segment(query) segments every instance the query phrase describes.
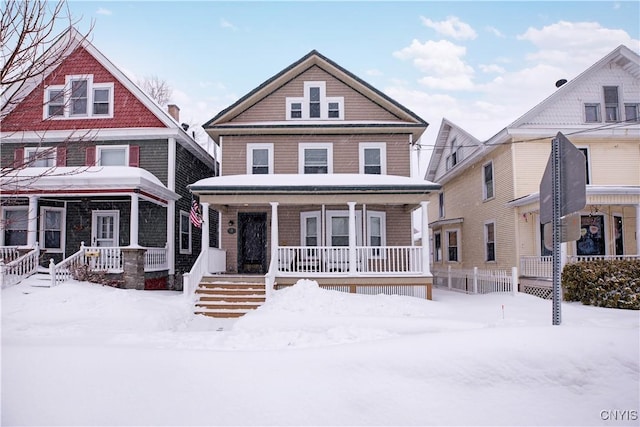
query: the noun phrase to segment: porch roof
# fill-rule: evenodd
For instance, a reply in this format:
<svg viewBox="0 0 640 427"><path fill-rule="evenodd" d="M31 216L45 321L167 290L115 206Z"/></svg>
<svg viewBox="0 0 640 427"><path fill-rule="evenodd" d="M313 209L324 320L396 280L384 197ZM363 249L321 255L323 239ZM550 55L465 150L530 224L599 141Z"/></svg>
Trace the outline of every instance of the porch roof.
<svg viewBox="0 0 640 427"><path fill-rule="evenodd" d="M263 175L235 175L207 178L187 186L191 192L217 204L229 204L242 203L259 204L277 201L285 203L300 204L354 201L358 203L415 204L423 200L425 195L440 188L440 185L421 179L392 175L346 174L267 174ZM208 198L215 195L214 199Z"/></svg>
<svg viewBox="0 0 640 427"><path fill-rule="evenodd" d="M612 186L602 185L599 186L595 185L586 185L586 193L587 197L598 196L627 196L632 199L631 203L635 204L639 202L640 200L633 196L640 196L640 186L610 185ZM540 195L538 191L512 200L506 203L508 206L519 207L534 203L539 203ZM587 200L587 204L589 204L590 200Z"/></svg>
<svg viewBox="0 0 640 427"><path fill-rule="evenodd" d="M180 195L169 189L155 176L147 170L134 167L120 166L95 166L87 167L81 166L79 167L32 167L16 170L0 177L0 186L4 194L21 195L39 194L78 195L96 195L138 192L142 195L161 202L180 199Z"/></svg>

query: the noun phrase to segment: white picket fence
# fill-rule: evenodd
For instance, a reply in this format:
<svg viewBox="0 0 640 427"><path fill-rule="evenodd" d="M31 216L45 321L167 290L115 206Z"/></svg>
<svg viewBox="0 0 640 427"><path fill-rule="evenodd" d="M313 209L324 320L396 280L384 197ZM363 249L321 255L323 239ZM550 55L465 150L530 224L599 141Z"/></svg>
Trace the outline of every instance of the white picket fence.
<svg viewBox="0 0 640 427"><path fill-rule="evenodd" d="M445 287L452 290L468 293L479 294L483 294L497 292L517 292L518 286L518 275L516 267L512 267L511 271L505 270L482 270L476 267L471 270L458 269L454 269L450 266L445 270L436 270L432 272L434 279L434 284L439 287Z"/></svg>

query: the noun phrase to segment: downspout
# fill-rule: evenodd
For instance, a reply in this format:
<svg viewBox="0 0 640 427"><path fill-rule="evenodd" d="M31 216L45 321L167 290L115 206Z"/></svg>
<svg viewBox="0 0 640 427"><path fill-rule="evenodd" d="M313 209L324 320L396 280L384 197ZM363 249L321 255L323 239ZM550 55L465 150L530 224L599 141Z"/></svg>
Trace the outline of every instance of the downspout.
<svg viewBox="0 0 640 427"><path fill-rule="evenodd" d="M166 232L167 240L166 244L167 248L168 274L170 277L175 275L175 228L176 200L168 200L167 209L167 228ZM176 161L176 139L173 137L168 138L167 186L169 190L175 192L175 188L176 170L177 166Z"/></svg>

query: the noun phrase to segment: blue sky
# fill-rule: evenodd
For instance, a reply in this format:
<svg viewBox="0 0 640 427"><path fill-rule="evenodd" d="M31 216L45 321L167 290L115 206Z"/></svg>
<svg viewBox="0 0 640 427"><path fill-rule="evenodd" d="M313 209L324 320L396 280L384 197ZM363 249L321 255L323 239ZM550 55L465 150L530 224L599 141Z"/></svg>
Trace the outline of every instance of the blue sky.
<svg viewBox="0 0 640 427"><path fill-rule="evenodd" d="M71 1L69 5L74 16L81 19L79 27L86 29L93 20L92 43L133 79L156 74L173 88L173 100L181 109L181 120L193 124L201 124L272 76L314 49L326 56L414 111L431 124L421 141L426 147L433 144L443 116L481 139L487 139L552 93L559 78L571 79L622 43L640 52L640 1L527 2L505 1L444 2L424 1L395 2L369 1L342 2L288 1L271 2L223 1L178 2L174 1L99 1L83 2Z"/></svg>

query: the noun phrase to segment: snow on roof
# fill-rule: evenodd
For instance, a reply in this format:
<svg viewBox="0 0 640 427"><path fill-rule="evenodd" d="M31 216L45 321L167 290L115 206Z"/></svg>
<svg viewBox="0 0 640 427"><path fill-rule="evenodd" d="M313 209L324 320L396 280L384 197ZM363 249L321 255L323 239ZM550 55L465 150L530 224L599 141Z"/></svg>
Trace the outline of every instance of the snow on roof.
<svg viewBox="0 0 640 427"><path fill-rule="evenodd" d="M166 187L158 178L145 169L123 166L92 166L90 167L29 167L10 172L0 178L0 185L3 191L20 193L21 192L54 191L67 190L71 193L80 190L84 191L91 190L99 191L108 190L124 190L139 189L166 200L178 200L180 196Z"/></svg>
<svg viewBox="0 0 640 427"><path fill-rule="evenodd" d="M440 185L418 178L390 175L356 174L266 174L264 175L232 175L208 178L200 180L188 186L194 192L210 190L245 190L250 189L255 190L276 188L280 190L299 191L322 189L332 191L357 190L361 191L371 189L407 190L430 191L439 189Z"/></svg>

